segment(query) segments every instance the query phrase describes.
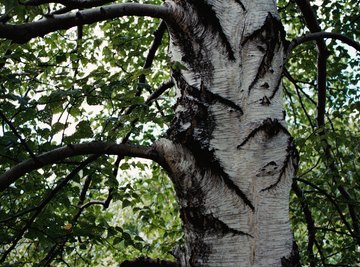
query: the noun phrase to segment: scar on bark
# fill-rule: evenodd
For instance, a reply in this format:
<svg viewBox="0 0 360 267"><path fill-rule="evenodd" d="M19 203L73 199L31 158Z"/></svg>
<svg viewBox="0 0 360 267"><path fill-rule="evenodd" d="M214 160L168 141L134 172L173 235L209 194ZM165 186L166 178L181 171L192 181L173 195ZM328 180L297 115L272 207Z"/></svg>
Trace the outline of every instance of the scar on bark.
<svg viewBox="0 0 360 267"><path fill-rule="evenodd" d="M277 181L269 186L261 190L260 192L263 192L271 189L277 186L281 180L281 179L285 172L291 160L292 156L294 156L294 152L296 155L296 151L294 146L292 137L289 137L288 141L288 145L286 150L287 154L285 159L282 165ZM296 156L297 158L297 155Z"/></svg>
<svg viewBox="0 0 360 267"><path fill-rule="evenodd" d="M253 211L255 210L255 208L252 203L247 197L245 194L231 179L223 170L221 167L221 176L225 184L228 188L236 193L249 208Z"/></svg>
<svg viewBox="0 0 360 267"><path fill-rule="evenodd" d="M266 118L261 124L261 125L256 128L246 137L242 143L237 146L238 150L239 149L243 146L252 138L259 132L264 131L268 136L270 138L276 135L279 131L283 131L286 134L290 136L290 134L286 128L276 119Z"/></svg>
<svg viewBox="0 0 360 267"><path fill-rule="evenodd" d="M205 95L205 97L207 100L207 102L214 103L214 102L218 102L224 105L237 111L242 115L243 115L243 111L241 107L234 102L226 98L225 98L218 94L216 94L208 90L202 81L201 82L200 89L201 95Z"/></svg>
<svg viewBox="0 0 360 267"><path fill-rule="evenodd" d="M218 234L223 236L227 234L238 235L243 235L247 236L254 237L247 233L230 227L225 223L219 219L215 217L212 213L208 214L204 214L201 212L201 208L193 208L187 207L181 209L181 214L187 218L183 218L190 222L193 227L198 230L210 233Z"/></svg>
<svg viewBox="0 0 360 267"><path fill-rule="evenodd" d="M268 71L273 72L271 65L273 58L275 54L276 47L280 48L280 44L283 39L284 41L284 30L280 21L276 18L270 13L269 13L262 27L254 32L250 35L244 39L244 41L240 44L243 46L250 40L257 38L263 43L265 44L266 48L265 50L262 46L258 46L258 49L264 53L262 60L258 68L258 70L254 79L250 85L248 91L249 95L255 85L258 80L263 77ZM277 90L278 86L275 89L275 93L269 98L272 99Z"/></svg>
<svg viewBox="0 0 360 267"><path fill-rule="evenodd" d="M281 80L282 82L282 77L279 77L277 84L273 91L271 96L268 98L272 99L273 99L273 98L276 94L277 93L279 88L280 88Z"/></svg>

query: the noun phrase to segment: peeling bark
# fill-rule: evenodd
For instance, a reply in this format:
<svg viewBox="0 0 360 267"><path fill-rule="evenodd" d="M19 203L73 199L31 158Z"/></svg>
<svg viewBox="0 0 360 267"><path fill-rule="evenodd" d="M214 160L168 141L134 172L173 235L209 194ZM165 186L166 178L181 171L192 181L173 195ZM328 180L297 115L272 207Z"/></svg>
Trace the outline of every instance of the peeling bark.
<svg viewBox="0 0 360 267"><path fill-rule="evenodd" d="M165 3L175 14L174 23L168 23L170 38L169 49L172 59L186 66L186 70L173 70L173 77L177 90L176 114L168 133L168 139L161 139L156 146L174 183L181 210L181 217L183 221L186 241L185 247L178 250L179 266L297 266L298 255L293 243L288 212L290 186L297 164L297 158L292 139L285 126L281 97L281 80L284 52L284 32L276 12L274 1L264 0L257 1L219 0L169 0Z"/></svg>

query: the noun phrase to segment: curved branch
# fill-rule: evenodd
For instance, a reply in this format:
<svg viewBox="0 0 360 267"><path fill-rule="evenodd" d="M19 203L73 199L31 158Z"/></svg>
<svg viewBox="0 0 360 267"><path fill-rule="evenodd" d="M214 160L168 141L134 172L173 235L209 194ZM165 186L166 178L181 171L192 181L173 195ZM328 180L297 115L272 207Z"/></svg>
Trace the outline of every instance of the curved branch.
<svg viewBox="0 0 360 267"><path fill-rule="evenodd" d="M16 25L4 24L0 24L0 38L4 38L12 40L17 43L25 43L32 39L32 38L39 37L54 31L68 29L80 25L90 24L101 21L108 20L124 16L148 16L156 18L161 18L167 21L171 21L171 13L170 9L164 6L147 4L129 3L124 3L122 4L114 4L90 9L80 10L76 12L49 16L39 21Z"/></svg>
<svg viewBox="0 0 360 267"><path fill-rule="evenodd" d="M289 55L294 48L303 43L310 41L314 41L322 39L329 38L339 40L348 45L352 47L358 51L360 51L360 43L359 43L352 39L344 35L338 33L326 32L317 32L313 33L310 33L303 36L298 37L291 41L288 47L287 51L287 55Z"/></svg>
<svg viewBox="0 0 360 267"><path fill-rule="evenodd" d="M36 159L29 159L18 164L1 175L0 176L0 192L4 190L12 183L22 176L34 170L70 157L82 155L96 154L101 155L105 154L112 155L118 155L150 159L162 164L162 161L154 147L136 146L135 145L97 142L87 143L74 145L70 145L53 150L42 154L36 157Z"/></svg>
<svg viewBox="0 0 360 267"><path fill-rule="evenodd" d="M22 5L29 6L37 6L43 4L56 3L61 4L68 7L81 8L91 8L91 7L103 5L112 2L114 2L114 0L87 0L30 0L25 2L21 3Z"/></svg>
<svg viewBox="0 0 360 267"><path fill-rule="evenodd" d="M133 260L127 260L120 264L120 267L134 267L139 266L158 267L179 267L178 263L176 262L169 261L165 260L155 259L141 257Z"/></svg>

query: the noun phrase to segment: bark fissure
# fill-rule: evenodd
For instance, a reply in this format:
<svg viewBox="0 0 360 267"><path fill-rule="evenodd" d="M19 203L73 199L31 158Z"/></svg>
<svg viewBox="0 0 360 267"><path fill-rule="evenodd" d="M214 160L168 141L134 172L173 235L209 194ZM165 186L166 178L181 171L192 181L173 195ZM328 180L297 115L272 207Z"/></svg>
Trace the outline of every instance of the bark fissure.
<svg viewBox="0 0 360 267"><path fill-rule="evenodd" d="M293 138L291 137L289 137L288 141L288 145L286 151L287 152L286 157L283 163L278 177L276 181L276 182L265 188L261 190L261 192L266 191L272 189L278 185L280 183L281 179L285 173L285 172L287 169L289 164L292 163L295 165L295 169L297 167L298 157L295 146L294 147ZM291 161L295 158L296 159L295 162L293 162Z"/></svg>

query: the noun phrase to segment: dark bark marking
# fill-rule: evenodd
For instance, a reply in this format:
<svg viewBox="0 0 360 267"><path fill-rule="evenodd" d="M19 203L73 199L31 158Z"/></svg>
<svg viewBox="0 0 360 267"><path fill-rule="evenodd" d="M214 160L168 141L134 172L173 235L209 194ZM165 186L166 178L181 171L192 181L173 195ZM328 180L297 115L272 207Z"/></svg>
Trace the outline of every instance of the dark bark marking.
<svg viewBox="0 0 360 267"><path fill-rule="evenodd" d="M286 128L276 119L267 118L245 138L243 142L236 147L239 149L243 146L252 138L259 132L263 131L267 134L268 138L270 138L276 135L279 131L283 131L285 133L290 136L290 134Z"/></svg>
<svg viewBox="0 0 360 267"><path fill-rule="evenodd" d="M261 87L267 89L271 86L266 82L262 84Z"/></svg>
<svg viewBox="0 0 360 267"><path fill-rule="evenodd" d="M196 40L200 48L200 49L194 47L192 40L195 34L192 32L184 32L176 23L170 24L168 22L168 28L171 35L173 39L173 44L181 49L182 58L180 59L185 63L187 63L191 71L195 73L200 75L203 79L212 79L212 73L214 68L209 59L203 56L202 51L203 47L202 44L203 40ZM178 70L174 70L175 72Z"/></svg>
<svg viewBox="0 0 360 267"><path fill-rule="evenodd" d="M272 93L272 95L268 98L272 99L273 99L273 98L277 92L280 87L281 81L282 81L282 77L281 75L278 79L278 82Z"/></svg>
<svg viewBox="0 0 360 267"><path fill-rule="evenodd" d="M271 104L271 102L267 96L265 96L261 99L260 100L260 104L263 105L267 106Z"/></svg>
<svg viewBox="0 0 360 267"><path fill-rule="evenodd" d="M195 240L190 241L190 246L191 248L190 253L190 257L189 261L190 267L196 267L207 266L203 264L208 261L208 255L212 254L211 247L203 242L203 235L200 235L195 238Z"/></svg>
<svg viewBox="0 0 360 267"><path fill-rule="evenodd" d="M235 60L234 52L228 39L223 30L220 22L215 11L213 10L212 6L207 3L206 1L202 0L187 0L194 8L194 9L197 13L200 21L204 26L205 28L209 27L213 33L217 33L219 36L222 44L225 48L228 55L228 59L231 60Z"/></svg>
<svg viewBox="0 0 360 267"><path fill-rule="evenodd" d="M261 168L256 175L258 177L260 177L270 175L275 173L278 172L278 166L276 162L274 161L272 161L268 163Z"/></svg>
<svg viewBox="0 0 360 267"><path fill-rule="evenodd" d="M204 99L207 103L212 104L218 102L228 107L237 111L242 115L243 115L243 111L242 111L241 107L234 102L228 99L223 97L218 94L213 93L206 88L202 82L200 90L203 101Z"/></svg>
<svg viewBox="0 0 360 267"><path fill-rule="evenodd" d="M144 257L139 257L139 258L132 260L126 260L120 264L120 267L140 267L138 266L147 267L179 267L178 263L176 262L169 261L165 260L148 258Z"/></svg>
<svg viewBox="0 0 360 267"><path fill-rule="evenodd" d="M187 207L180 210L184 220L189 222L195 230L201 233L215 234L223 236L228 234L237 235L243 235L253 237L253 236L247 233L230 227L225 223L219 219L215 217L212 213L208 214L203 214L200 208L196 208Z"/></svg>
<svg viewBox="0 0 360 267"><path fill-rule="evenodd" d="M288 145L286 150L287 154L285 159L282 165L282 167L280 171L280 173L276 182L265 188L260 191L261 192L263 192L271 189L277 186L281 180L281 179L285 172L292 158L296 158L298 157L295 146L294 147L293 138L291 137L289 137L288 141ZM297 158L296 161L297 163Z"/></svg>
<svg viewBox="0 0 360 267"><path fill-rule="evenodd" d="M208 91L202 83L200 89L189 85L183 77L180 71L173 72L173 75L178 84L178 87L182 90L182 95L178 100L177 105L182 105L186 110L178 113L177 113L167 133L169 138L186 146L193 154L200 169L205 170L210 169L212 173L217 174L228 188L241 198L244 203L253 211L255 208L245 194L230 178L214 155L214 151L210 151L209 145L215 125L215 121L208 109L211 104L218 101L230 107L235 109L242 114L241 108L231 101ZM189 122L191 126L181 131L181 126Z"/></svg>
<svg viewBox="0 0 360 267"><path fill-rule="evenodd" d="M244 41L240 44L243 46L250 40L256 39L265 45L265 50L263 46L257 46L260 51L264 53L264 55L258 68L258 70L254 79L250 85L248 91L249 94L259 79L263 78L266 73L269 72L273 73L271 66L275 53L276 47L280 48L280 44L285 38L285 32L281 23L281 22L270 13L269 13L264 22L263 26L259 29L255 31L249 36L244 38ZM277 91L277 88L274 90Z"/></svg>
<svg viewBox="0 0 360 267"><path fill-rule="evenodd" d="M268 68L269 67L265 65L266 57L269 50L266 51L264 55L260 64L258 68L258 70L254 79L250 85L248 89L248 94L250 94L250 92L260 78L261 78L265 75L266 71Z"/></svg>
<svg viewBox="0 0 360 267"><path fill-rule="evenodd" d="M212 132L215 126L214 118L211 115L208 110L208 106L210 100L206 90L200 90L187 84L180 71L175 71L173 74L179 88L181 89L182 93L181 97L177 101L176 106L179 105L185 107L185 111L180 112L175 116L167 133L170 138L171 139L183 144L191 150L196 155L201 154L208 150L208 142L211 138ZM201 166L209 164L208 158L200 159ZM184 130L180 131L182 125L186 124L190 122L191 126Z"/></svg>
<svg viewBox="0 0 360 267"><path fill-rule="evenodd" d="M246 9L244 5L241 1L242 0L233 0L240 5L244 12L246 12Z"/></svg>
<svg viewBox="0 0 360 267"><path fill-rule="evenodd" d="M186 111L178 113L171 125L167 133L170 138L171 139L184 145L192 152L195 157L197 165L204 170L209 169L214 173L219 175L227 187L240 197L245 204L252 210L254 211L254 207L251 202L238 186L229 178L228 174L224 172L223 168L215 157L214 152L209 150L209 142L212 137L212 133L215 126L215 121L208 109L209 105L217 101L237 110L242 114L241 108L231 101L212 93L206 89L204 85L202 84L200 89L189 85L185 80L179 71L172 73L182 91L182 95L178 100L177 105L181 105L185 107ZM191 126L183 131L179 131L184 124L190 122Z"/></svg>
<svg viewBox="0 0 360 267"><path fill-rule="evenodd" d="M237 111L242 115L243 115L243 111L242 111L241 107L232 101L221 96L217 94L211 93L213 92L208 91L208 92L214 100L220 103Z"/></svg>
<svg viewBox="0 0 360 267"><path fill-rule="evenodd" d="M285 39L286 33L280 20L279 20L275 17L269 12L268 15L265 20L262 27L260 29L256 30L248 36L245 36L243 41L241 42L241 46L243 46L249 41L254 39L258 37L267 31L269 33L276 33L277 37L279 37L280 41L285 42ZM263 42L266 37L270 37L271 36L266 36L261 39Z"/></svg>
<svg viewBox="0 0 360 267"><path fill-rule="evenodd" d="M243 191L239 188L223 170L221 166L218 167L221 169L222 174L221 176L226 186L237 194L248 207L254 212L255 210L255 208L252 203L247 197Z"/></svg>

